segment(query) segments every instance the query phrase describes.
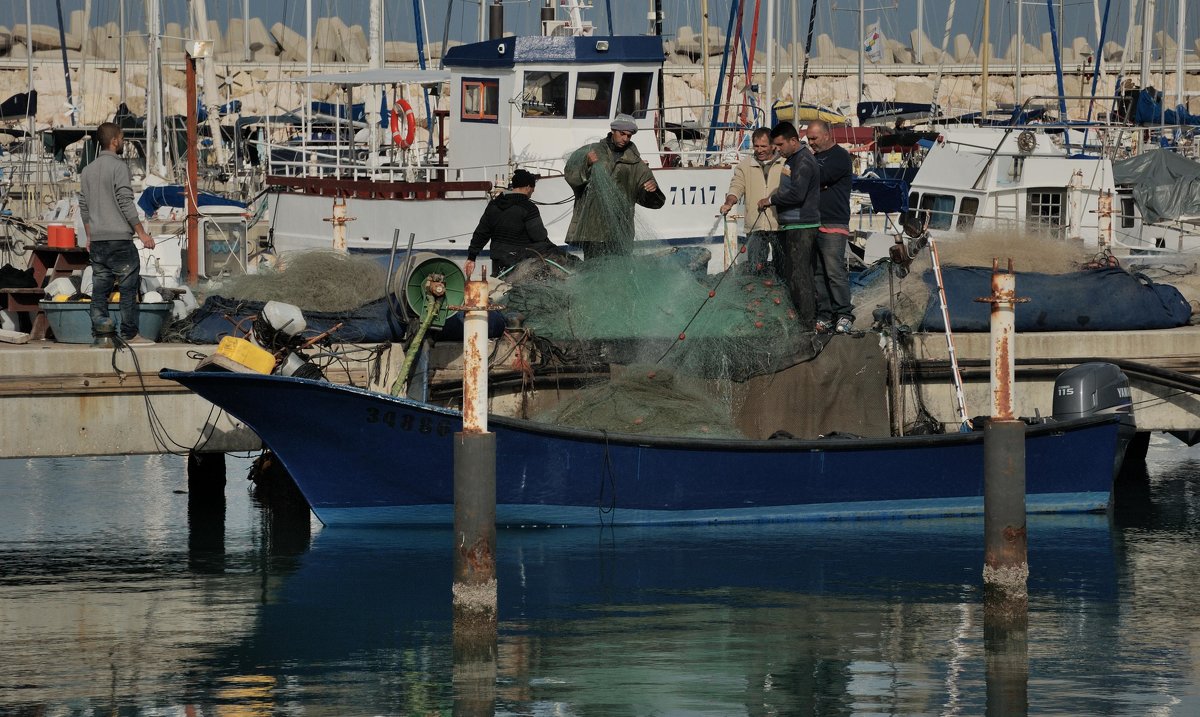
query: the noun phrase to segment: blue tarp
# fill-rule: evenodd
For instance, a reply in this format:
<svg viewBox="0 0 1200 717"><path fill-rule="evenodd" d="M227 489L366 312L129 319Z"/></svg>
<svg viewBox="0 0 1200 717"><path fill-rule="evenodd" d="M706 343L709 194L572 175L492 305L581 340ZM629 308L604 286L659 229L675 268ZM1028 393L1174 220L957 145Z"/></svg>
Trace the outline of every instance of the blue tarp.
<svg viewBox="0 0 1200 717"><path fill-rule="evenodd" d="M1174 286L1152 283L1147 277L1120 269L1110 268L1059 275L1025 272L1016 273L1016 295L1031 299L1028 303L1018 304L1015 311L1017 332L1062 331L1110 331L1171 328L1187 325L1191 315L1190 304ZM976 298L991 295L991 269L979 267L944 267L943 276L952 330L967 332L985 332L990 330L990 304L975 302ZM944 324L936 294L936 278L930 269L922 276L934 297L929 303L920 328L929 331L944 331Z"/></svg>
<svg viewBox="0 0 1200 717"><path fill-rule="evenodd" d="M1164 109L1161 100L1161 94L1150 88L1144 88L1139 92L1134 111L1134 122L1138 124L1151 125L1200 125L1200 115L1190 114L1185 106L1180 105L1173 109Z"/></svg>
<svg viewBox="0 0 1200 717"><path fill-rule="evenodd" d="M152 216L161 206L184 207L186 203L186 198L183 187L179 185L158 186L145 189L138 201L138 205L147 216ZM212 193L200 192L197 197L197 206L231 206L245 208L245 203L223 197Z"/></svg>
<svg viewBox="0 0 1200 717"><path fill-rule="evenodd" d="M306 335L318 335L341 321L345 324L331 337L334 342L366 343L396 342L402 340L405 330L404 322L392 315L388 299L381 299L346 312L325 312L303 311L307 326ZM266 302L245 301L210 295L202 305L191 313L187 320L192 325L183 338L190 343L215 344L226 335L236 335L234 325L249 327L248 317L259 314Z"/></svg>
<svg viewBox="0 0 1200 717"><path fill-rule="evenodd" d="M908 211L909 184L902 179L890 178L877 178L857 177L852 180L852 190L866 192L871 198L873 209L877 212L891 213Z"/></svg>

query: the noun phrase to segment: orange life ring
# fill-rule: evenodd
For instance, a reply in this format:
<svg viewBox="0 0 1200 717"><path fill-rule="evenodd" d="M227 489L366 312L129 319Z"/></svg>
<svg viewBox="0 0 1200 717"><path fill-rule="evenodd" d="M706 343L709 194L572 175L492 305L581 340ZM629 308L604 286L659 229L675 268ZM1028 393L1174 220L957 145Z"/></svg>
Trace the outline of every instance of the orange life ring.
<svg viewBox="0 0 1200 717"><path fill-rule="evenodd" d="M408 149L414 142L416 124L414 114L410 104L404 98L396 98L390 118L390 126L393 142L402 149ZM399 125L401 112L404 116L405 131L402 135Z"/></svg>

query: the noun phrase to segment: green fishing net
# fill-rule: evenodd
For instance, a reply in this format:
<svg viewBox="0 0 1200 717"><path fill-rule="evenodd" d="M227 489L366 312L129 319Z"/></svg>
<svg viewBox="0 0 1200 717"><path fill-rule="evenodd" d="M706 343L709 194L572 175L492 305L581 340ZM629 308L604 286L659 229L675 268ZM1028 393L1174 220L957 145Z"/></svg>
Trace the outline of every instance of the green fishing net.
<svg viewBox="0 0 1200 717"><path fill-rule="evenodd" d="M706 274L711 254L703 247L588 259L569 274L539 274L513 286L501 301L509 312L518 312L527 328L562 361L580 366L613 365L611 380L584 389L535 419L565 425L623 432L686 436L735 436L735 405L733 384L810 359L820 351L822 339L802 329L786 288L770 270L758 274L742 261L724 273ZM629 222L626 199L601 165L595 165L585 199L596 204L614 246L633 237L618 235L623 222ZM639 240L648 238L645 226L635 228Z"/></svg>
<svg viewBox="0 0 1200 717"><path fill-rule="evenodd" d="M326 312L350 311L383 297L386 292L387 269L374 259L332 251L315 250L290 254L276 268L246 275L226 277L210 286L208 292L230 298L254 301L280 301L296 305L303 310Z"/></svg>

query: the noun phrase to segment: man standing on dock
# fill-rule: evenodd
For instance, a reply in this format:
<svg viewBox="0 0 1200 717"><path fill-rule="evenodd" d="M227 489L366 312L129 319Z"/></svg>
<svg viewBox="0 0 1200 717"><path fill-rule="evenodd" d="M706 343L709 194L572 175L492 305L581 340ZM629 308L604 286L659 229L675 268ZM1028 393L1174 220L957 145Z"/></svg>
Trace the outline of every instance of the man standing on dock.
<svg viewBox="0 0 1200 717"><path fill-rule="evenodd" d="M817 332L852 333L854 319L846 260L846 250L850 233L850 197L853 172L853 161L849 152L835 141L828 123L821 120L814 120L807 125L806 135L820 168L820 205L821 225L816 237L815 283L817 301Z"/></svg>
<svg viewBox="0 0 1200 717"><path fill-rule="evenodd" d="M769 249L774 255L774 260L778 263L781 251L778 241L778 223L775 208L769 206L761 211L758 207L760 200L778 190L785 159L776 152L771 142L769 128L757 128L752 135L752 155L745 158L736 166L720 213L725 216L741 198L745 196L746 214L743 221L746 240L747 261L753 272L762 272L766 266Z"/></svg>
<svg viewBox="0 0 1200 717"><path fill-rule="evenodd" d="M814 250L816 233L820 225L820 168L812 153L800 137L795 126L789 122L780 122L771 131L772 143L786 160L778 190L759 201L758 207L761 211L773 206L776 210L781 231L780 244L782 250L780 260L776 262L776 272L788 287L802 330L811 331L815 330L816 302L814 283Z"/></svg>
<svg viewBox="0 0 1200 717"><path fill-rule="evenodd" d="M146 344L154 342L141 336L138 330L138 291L140 287L140 255L132 239L135 234L147 249L155 247L155 242L142 225L135 206L129 169L120 156L123 149L123 132L116 123L106 122L97 127L94 137L101 149L100 153L81 173L81 194L79 205L87 239L93 276L92 300L90 314L94 334L106 333L111 324L108 308L109 298L115 283L120 294L121 325L118 334L129 344Z"/></svg>
<svg viewBox="0 0 1200 717"><path fill-rule="evenodd" d="M635 228L634 223L634 206L639 205L652 209L661 208L665 203L665 195L659 187L650 168L642 158L632 139L638 128L633 117L627 114L618 114L610 124L610 133L601 141L581 147L570 156L565 167L565 179L575 192L575 205L566 238L568 244L581 246L585 259L608 255L632 255Z"/></svg>

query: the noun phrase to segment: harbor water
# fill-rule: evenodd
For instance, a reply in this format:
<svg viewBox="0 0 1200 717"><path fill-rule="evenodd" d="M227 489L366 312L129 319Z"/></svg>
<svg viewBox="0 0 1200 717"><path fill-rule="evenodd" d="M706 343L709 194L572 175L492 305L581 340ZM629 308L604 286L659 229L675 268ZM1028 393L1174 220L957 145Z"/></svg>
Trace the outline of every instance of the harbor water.
<svg viewBox="0 0 1200 717"><path fill-rule="evenodd" d="M264 509L247 494L247 458L230 458L224 508L189 506L185 460L175 456L0 461L0 715L872 715L1198 715L1200 707L1200 450L1155 437L1142 478L1121 485L1114 514L1030 518L1030 581L1027 619L986 631L981 575L983 548L982 519L754 525L648 529L500 530L498 536L499 622L493 662L466 665L451 636L452 532L445 530L325 529L302 513Z"/></svg>

